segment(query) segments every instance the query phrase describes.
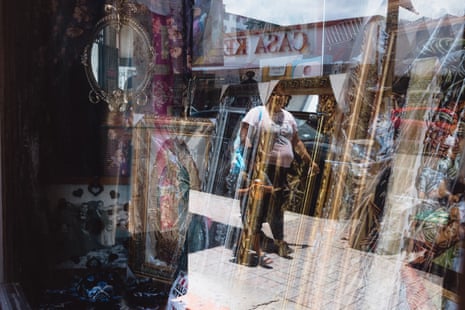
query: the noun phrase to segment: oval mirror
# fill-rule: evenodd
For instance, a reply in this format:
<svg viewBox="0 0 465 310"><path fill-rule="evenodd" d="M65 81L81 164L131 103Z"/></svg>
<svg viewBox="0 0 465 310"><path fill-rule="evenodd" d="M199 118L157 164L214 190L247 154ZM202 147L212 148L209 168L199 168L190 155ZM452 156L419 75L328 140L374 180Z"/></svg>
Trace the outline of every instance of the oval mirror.
<svg viewBox="0 0 465 310"><path fill-rule="evenodd" d="M146 33L142 26L133 19L116 14L111 14L99 21L94 30L91 43L86 46L82 60L88 80L92 88L89 94L89 100L94 103L105 101L111 111L126 111L132 104L145 104L147 100L146 89L150 81L153 68L154 50Z"/></svg>

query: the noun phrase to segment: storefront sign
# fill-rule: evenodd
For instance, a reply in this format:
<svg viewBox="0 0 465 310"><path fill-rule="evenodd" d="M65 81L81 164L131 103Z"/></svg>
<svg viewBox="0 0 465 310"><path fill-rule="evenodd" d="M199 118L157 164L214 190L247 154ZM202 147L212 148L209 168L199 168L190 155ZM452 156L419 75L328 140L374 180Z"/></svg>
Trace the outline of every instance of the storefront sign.
<svg viewBox="0 0 465 310"><path fill-rule="evenodd" d="M332 58L339 61L347 59L354 44L353 40L360 32L362 23L362 19L359 18L355 19L350 19L342 22L326 24L321 23L275 28L269 31L246 31L234 33L224 34L223 47L225 65L246 64L255 65L259 64L263 59L275 59L278 57L290 57L301 56L301 58L306 58L322 56L323 52L327 56L333 56ZM275 63L274 66L282 66L288 65L285 63Z"/></svg>
<svg viewBox="0 0 465 310"><path fill-rule="evenodd" d="M292 31L290 32L264 33L257 35L225 38L224 43L224 48L225 56L233 56L253 54L259 55L262 54L290 53L309 53L311 46L309 39L309 33L302 31Z"/></svg>

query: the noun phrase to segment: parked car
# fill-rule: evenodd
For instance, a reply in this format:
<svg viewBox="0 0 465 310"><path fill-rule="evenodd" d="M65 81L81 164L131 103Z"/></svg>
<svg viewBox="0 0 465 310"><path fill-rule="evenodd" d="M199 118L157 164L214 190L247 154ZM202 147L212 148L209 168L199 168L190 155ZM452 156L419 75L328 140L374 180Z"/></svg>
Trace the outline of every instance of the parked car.
<svg viewBox="0 0 465 310"><path fill-rule="evenodd" d="M324 116L316 113L300 112L295 112L291 111L295 118L297 123L298 129L298 133L299 137L302 141L310 154L317 154L319 159L324 159L331 152L335 152L335 146L332 145L330 137L326 135L321 132L322 123L324 122Z"/></svg>

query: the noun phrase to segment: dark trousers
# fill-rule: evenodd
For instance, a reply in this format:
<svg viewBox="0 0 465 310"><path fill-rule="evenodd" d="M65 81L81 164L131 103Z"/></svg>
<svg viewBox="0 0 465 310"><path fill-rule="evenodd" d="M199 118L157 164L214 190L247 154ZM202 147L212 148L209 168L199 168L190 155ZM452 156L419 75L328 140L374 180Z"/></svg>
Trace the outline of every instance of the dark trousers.
<svg viewBox="0 0 465 310"><path fill-rule="evenodd" d="M258 233L261 229L262 223L267 222L269 223L274 239L279 240L283 240L284 236L284 212L283 205L285 201L284 193L284 189L287 183L286 178L288 168L281 167L273 165L267 165L265 172L268 179L264 180L266 185L272 185L275 190L273 193L265 192L263 197L258 206L256 219L250 228L253 233ZM242 220L245 227L247 227L247 218L250 214L251 210L247 210L249 195L245 195L241 200L242 216Z"/></svg>
<svg viewBox="0 0 465 310"><path fill-rule="evenodd" d="M274 239L279 240L284 240L284 211L283 206L285 202L284 191L285 187L287 183L286 176L287 176L288 168L281 167L273 165L268 165L266 168L266 174L272 183L275 190L273 193L267 193L264 198L263 205L266 207L262 208L268 213L264 214L266 217L266 222L268 222L272 231Z"/></svg>

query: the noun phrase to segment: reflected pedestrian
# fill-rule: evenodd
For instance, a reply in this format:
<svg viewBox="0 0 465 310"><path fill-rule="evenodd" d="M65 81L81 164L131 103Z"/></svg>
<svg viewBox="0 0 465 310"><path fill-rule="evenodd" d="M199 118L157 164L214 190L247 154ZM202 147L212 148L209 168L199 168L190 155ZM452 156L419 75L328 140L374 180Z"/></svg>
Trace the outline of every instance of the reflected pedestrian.
<svg viewBox="0 0 465 310"><path fill-rule="evenodd" d="M269 183L273 186L273 191L265 191L260 211L257 217L257 225L254 229L255 232L261 228L262 223L269 222L273 236L273 241L279 255L287 258L293 251L284 240L284 211L283 206L285 202L284 190L287 186L287 177L288 171L294 158L294 152L300 156L305 163L309 164L310 169L315 173L319 173L319 167L312 159L303 143L298 136L297 124L295 119L291 113L285 110L290 100L290 96L284 94L282 90L276 88L269 99L265 107L259 106L251 109L242 120L240 133L241 141L241 145L251 147L250 140L247 140L250 127L256 128L263 139L265 135L267 144L265 148L266 151L262 159L264 161L263 170L265 176Z"/></svg>

